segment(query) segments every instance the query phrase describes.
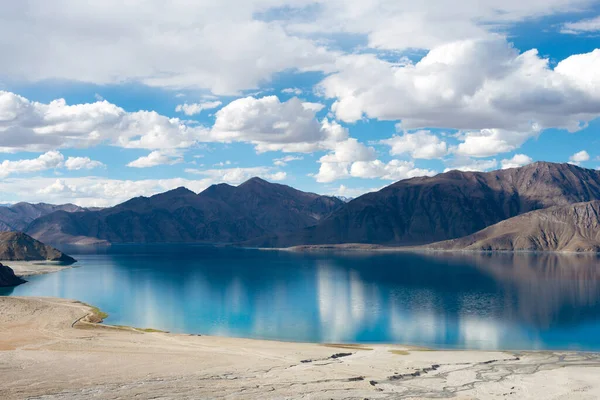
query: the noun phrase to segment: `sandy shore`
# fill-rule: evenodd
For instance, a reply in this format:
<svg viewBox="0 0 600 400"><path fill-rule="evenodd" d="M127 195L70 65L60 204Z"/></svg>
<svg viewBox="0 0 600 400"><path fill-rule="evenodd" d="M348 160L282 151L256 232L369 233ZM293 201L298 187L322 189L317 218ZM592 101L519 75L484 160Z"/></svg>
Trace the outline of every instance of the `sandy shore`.
<svg viewBox="0 0 600 400"><path fill-rule="evenodd" d="M303 397L313 399L445 398L472 399L490 398L515 399L600 399L600 354L539 352L533 353L458 351L429 351L399 346L344 346L290 343L144 332L126 328L118 328L86 322L95 318L91 307L75 301L49 298L32 298L0 297L0 399L132 399L196 399L200 398L237 399L295 399Z"/></svg>
<svg viewBox="0 0 600 400"><path fill-rule="evenodd" d="M6 265L13 269L13 270L17 276L24 277L45 274L50 273L57 272L64 269L71 268L71 265L65 265L59 262L47 261L0 261L5 265Z"/></svg>

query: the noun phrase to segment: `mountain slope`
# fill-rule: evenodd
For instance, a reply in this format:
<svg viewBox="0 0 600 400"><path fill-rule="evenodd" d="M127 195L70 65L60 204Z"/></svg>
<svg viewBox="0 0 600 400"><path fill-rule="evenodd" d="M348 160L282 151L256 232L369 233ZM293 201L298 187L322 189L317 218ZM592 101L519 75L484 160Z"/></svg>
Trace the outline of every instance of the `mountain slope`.
<svg viewBox="0 0 600 400"><path fill-rule="evenodd" d="M584 252L600 252L600 201L587 202L554 207L534 211L508 219L469 236L425 246L430 249L447 250L515 251L561 251Z"/></svg>
<svg viewBox="0 0 600 400"><path fill-rule="evenodd" d="M55 205L43 203L34 204L22 202L5 207L0 207L0 231L23 231L33 220L56 211L77 212L86 210L83 208L73 204Z"/></svg>
<svg viewBox="0 0 600 400"><path fill-rule="evenodd" d="M52 247L48 246L21 232L0 232L0 260L7 261L57 261L65 263L72 263L76 261L69 256Z"/></svg>
<svg viewBox="0 0 600 400"><path fill-rule="evenodd" d="M280 235L255 241L253 245L262 246L285 247L304 244L366 243L392 245L414 245L434 242L466 236L501 221L526 212L547 207L600 199L600 172L581 168L573 165L538 162L524 167L483 173L452 171L432 177L421 177L400 181L377 192L366 194L348 203L315 226L292 234Z"/></svg>
<svg viewBox="0 0 600 400"><path fill-rule="evenodd" d="M284 232L292 232L315 224L323 217L327 215L342 205L342 201L334 197L323 196L312 193L303 192L285 185L271 183L259 178L253 178L236 187L225 184L213 185L201 193L199 197L209 197L221 201L238 210L243 210L244 214L269 232L277 233Z"/></svg>
<svg viewBox="0 0 600 400"><path fill-rule="evenodd" d="M47 243L89 243L101 240L113 243L194 242L216 242L227 243L238 242L262 236L294 231L314 224L341 204L337 199L299 191L284 185L272 184L256 177L237 187L224 184L211 186L200 194L196 194L183 187L150 197L138 197L108 209L75 213L56 212L37 219L26 229L27 233Z"/></svg>

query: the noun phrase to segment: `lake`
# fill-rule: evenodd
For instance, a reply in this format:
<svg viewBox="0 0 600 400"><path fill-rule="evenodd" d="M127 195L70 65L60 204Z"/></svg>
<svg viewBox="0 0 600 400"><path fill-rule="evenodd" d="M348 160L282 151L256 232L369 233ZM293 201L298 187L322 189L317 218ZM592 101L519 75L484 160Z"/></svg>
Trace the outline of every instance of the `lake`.
<svg viewBox="0 0 600 400"><path fill-rule="evenodd" d="M600 261L596 256L512 254L444 254L436 255L397 253L296 253L209 247L196 245L119 245L106 248L66 248L78 261L75 268L56 273L29 278L29 282L14 289L0 289L2 295L29 296L50 296L77 299L96 306L110 314L107 323L165 330L172 332L310 342L399 343L441 348L494 349L559 349L600 350Z"/></svg>

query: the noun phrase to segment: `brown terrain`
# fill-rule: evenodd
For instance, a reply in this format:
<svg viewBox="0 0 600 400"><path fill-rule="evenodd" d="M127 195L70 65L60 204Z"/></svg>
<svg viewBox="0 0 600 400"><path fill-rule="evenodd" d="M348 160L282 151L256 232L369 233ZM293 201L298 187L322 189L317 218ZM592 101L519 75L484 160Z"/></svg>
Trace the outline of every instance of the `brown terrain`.
<svg viewBox="0 0 600 400"><path fill-rule="evenodd" d="M46 245L24 233L18 232L0 232L0 260L5 261L52 261L61 262L66 264L76 262L73 258L50 246Z"/></svg>
<svg viewBox="0 0 600 400"><path fill-rule="evenodd" d="M462 238L429 245L425 248L440 250L514 251L548 251L571 252L600 252L600 201L592 201L548 208L534 211L508 219L484 229L476 233Z"/></svg>
<svg viewBox="0 0 600 400"><path fill-rule="evenodd" d="M397 182L377 192L366 194L349 202L315 225L297 232L264 238L250 242L257 247L287 247L301 245L318 245L352 243L375 244L390 246L407 246L424 244L467 236L506 219L534 210L580 202L600 200L600 172L567 164L538 162L524 167L482 173L452 171L432 177L418 177Z"/></svg>

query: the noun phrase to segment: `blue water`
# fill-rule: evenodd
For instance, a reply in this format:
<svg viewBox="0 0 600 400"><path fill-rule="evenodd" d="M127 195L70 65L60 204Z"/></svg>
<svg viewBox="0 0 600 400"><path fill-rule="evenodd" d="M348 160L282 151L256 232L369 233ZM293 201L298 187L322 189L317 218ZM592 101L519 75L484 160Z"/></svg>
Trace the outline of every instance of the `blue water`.
<svg viewBox="0 0 600 400"><path fill-rule="evenodd" d="M155 328L174 332L313 342L378 342L411 344L439 348L506 349L565 349L600 350L600 261L597 257L544 255L444 255L340 253L314 253L310 254L234 249L187 245L155 245L151 246L115 246L93 250L82 248L67 249L79 260L75 268L51 274L30 278L28 283L13 289L0 289L0 294L23 296L51 296L77 299L97 306L110 314L107 323Z"/></svg>

